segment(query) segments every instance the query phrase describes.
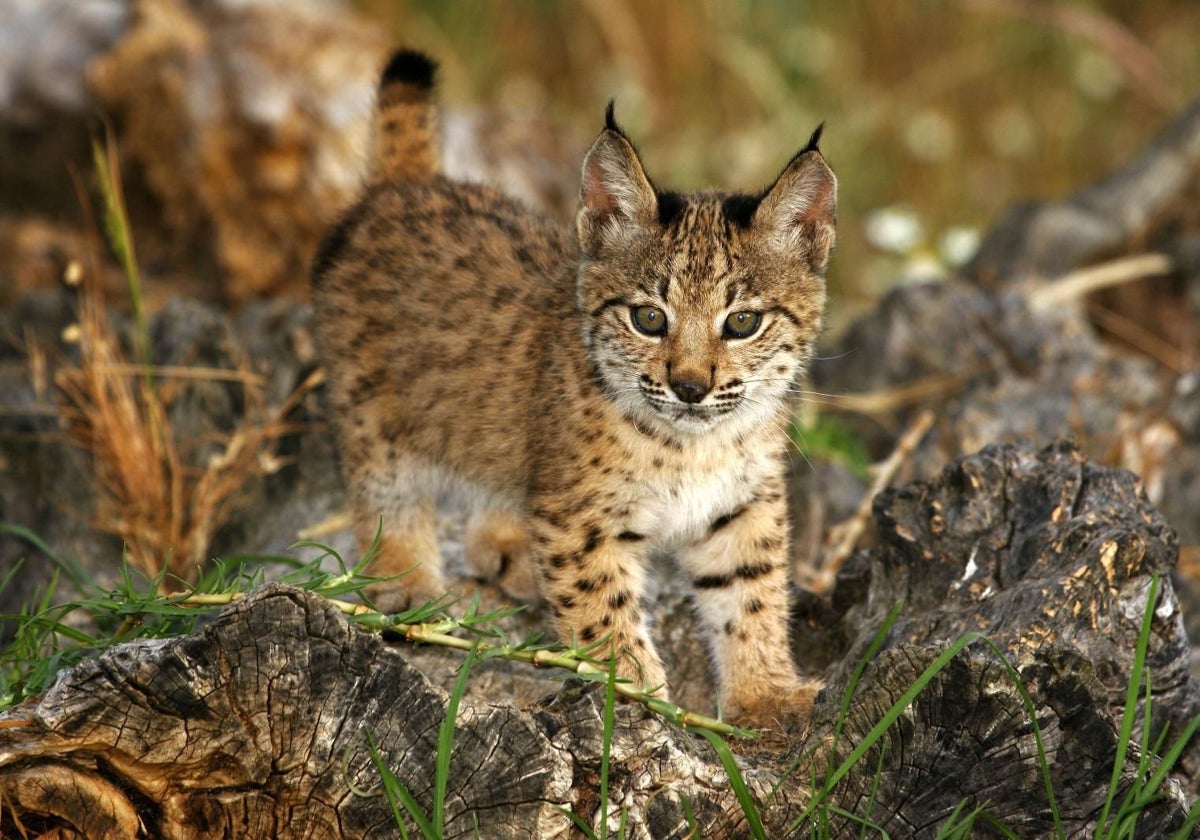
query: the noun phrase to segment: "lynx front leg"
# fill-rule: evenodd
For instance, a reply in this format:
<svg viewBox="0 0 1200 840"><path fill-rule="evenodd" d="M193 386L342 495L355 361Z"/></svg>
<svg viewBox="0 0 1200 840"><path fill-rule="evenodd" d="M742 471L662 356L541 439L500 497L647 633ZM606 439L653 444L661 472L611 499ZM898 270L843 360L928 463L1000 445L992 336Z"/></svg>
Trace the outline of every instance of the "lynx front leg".
<svg viewBox="0 0 1200 840"><path fill-rule="evenodd" d="M781 489L771 488L749 503L732 509L712 522L704 539L681 555L681 565L691 577L698 612L709 635L726 715L735 721L768 727L787 717L807 717L820 682L801 680L792 661L789 637L786 501Z"/></svg>
<svg viewBox="0 0 1200 840"><path fill-rule="evenodd" d="M665 670L643 622L640 605L644 581L644 560L640 553L642 537L628 532L610 534L594 523L581 533L559 529L536 517L533 521L534 541L546 597L554 614L558 635L565 644L585 647L600 642L589 655L600 660L616 655L618 675L665 698L667 694Z"/></svg>

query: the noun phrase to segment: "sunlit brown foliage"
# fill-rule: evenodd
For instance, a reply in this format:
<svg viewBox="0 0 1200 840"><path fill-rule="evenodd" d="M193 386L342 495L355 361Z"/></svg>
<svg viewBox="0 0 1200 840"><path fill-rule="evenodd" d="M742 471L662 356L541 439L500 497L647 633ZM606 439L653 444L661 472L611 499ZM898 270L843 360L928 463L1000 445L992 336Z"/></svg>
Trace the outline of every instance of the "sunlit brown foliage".
<svg viewBox="0 0 1200 840"><path fill-rule="evenodd" d="M96 494L93 525L124 540L129 561L152 578L163 572L186 582L194 581L214 535L226 521L248 483L279 468L272 452L275 441L290 429L282 420L301 396L318 383L313 376L275 414L264 404L262 380L247 369L169 368L151 366L144 324L138 324L136 341L139 361L130 362L108 317L102 285L76 263L67 278L79 282L79 321L69 337L78 343L78 363L59 368L56 379L60 397L60 417L68 439L90 455ZM235 381L241 386L244 413L240 423L229 435L215 431L208 439L182 440L172 426L169 409L174 399L198 379ZM111 245L126 262L135 312L141 310L131 236L126 220L112 146L97 159ZM220 447L219 453L201 461L197 454L216 441ZM178 582L165 577L159 587L165 591L178 589Z"/></svg>

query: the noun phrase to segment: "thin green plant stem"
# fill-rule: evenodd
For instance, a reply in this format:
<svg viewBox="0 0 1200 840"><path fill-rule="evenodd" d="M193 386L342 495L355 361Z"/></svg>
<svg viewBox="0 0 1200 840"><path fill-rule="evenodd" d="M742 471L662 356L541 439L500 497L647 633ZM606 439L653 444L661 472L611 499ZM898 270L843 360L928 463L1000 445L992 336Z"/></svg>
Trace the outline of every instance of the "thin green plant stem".
<svg viewBox="0 0 1200 840"><path fill-rule="evenodd" d="M93 584L93 580L91 576L83 566L75 560L57 555L38 535L28 528L14 523L6 522L0 522L0 533L15 537L29 543L49 559L68 576L73 584L81 590L85 590Z"/></svg>
<svg viewBox="0 0 1200 840"><path fill-rule="evenodd" d="M108 134L102 147L100 140L93 140L92 151L105 210L104 217L105 229L110 246L120 263L128 281L130 298L136 325L136 338L139 361L143 366L147 386L153 389L154 383L149 353L149 337L140 275L133 238L124 199L116 147L112 137Z"/></svg>
<svg viewBox="0 0 1200 840"><path fill-rule="evenodd" d="M565 815L588 840L601 840L588 823L572 810L561 806L558 810Z"/></svg>
<svg viewBox="0 0 1200 840"><path fill-rule="evenodd" d="M1156 767L1151 772L1152 756L1160 754L1162 745L1165 741L1165 732L1152 749L1143 750L1151 755L1140 760L1137 779L1114 816L1112 826L1099 826L1106 831L1102 836L1113 837L1132 837L1137 822L1145 808L1161 796L1161 790L1169 775L1200 726L1200 715L1191 719L1183 731L1172 743L1171 747L1160 758ZM1192 810L1184 822L1192 828L1196 827L1199 817ZM1149 728L1149 710L1144 713L1144 728Z"/></svg>
<svg viewBox="0 0 1200 840"><path fill-rule="evenodd" d="M371 732L367 730L366 735L372 761L380 775L383 784L385 796L392 810L394 821L404 839L408 836L400 810L401 806L417 826L425 840L440 840L440 835L435 834L430 820L407 787L399 779L383 759Z"/></svg>
<svg viewBox="0 0 1200 840"><path fill-rule="evenodd" d="M451 619L435 623L410 623L390 620L367 605L326 597L326 601L343 613L375 629L386 629L410 642L435 645L465 651L476 649L480 657L495 657L568 671L581 678L593 681L606 680L608 672L576 650L552 650L545 648L533 648L486 642L451 635L449 631L460 628L462 624ZM638 702L682 728L704 730L735 737L754 737L754 733L718 719L685 710L628 682L617 680L614 684L614 691L626 699ZM245 597L245 592L224 593L184 593L174 596L173 603L183 606L221 606Z"/></svg>
<svg viewBox="0 0 1200 840"><path fill-rule="evenodd" d="M855 692L867 667L881 648L903 607L903 603L896 603L889 612L864 653L859 659L846 685L836 719L829 754L828 772L832 774L836 746L840 739Z"/></svg>
<svg viewBox="0 0 1200 840"><path fill-rule="evenodd" d="M982 807L976 811L976 819L987 824L987 826L997 832L1006 840L1022 840L1019 836L1005 824L994 817Z"/></svg>
<svg viewBox="0 0 1200 840"><path fill-rule="evenodd" d="M609 660L607 672L603 719L600 782L600 802L601 806L600 829L600 837L607 838L608 834L609 788L609 780L611 749L615 718L615 708L616 662L614 658Z"/></svg>
<svg viewBox="0 0 1200 840"><path fill-rule="evenodd" d="M918 677L893 704L883 717L851 751L847 757L826 779L821 789L815 792L804 812L789 826L788 833L794 832L812 816L840 781L866 753L886 733L933 678L945 668L960 652L971 644L985 637L982 633L972 632L959 638L926 667Z"/></svg>
<svg viewBox="0 0 1200 840"><path fill-rule="evenodd" d="M1191 806L1183 825L1172 836L1172 840L1186 840L1192 837L1194 829L1200 822L1200 800L1196 800Z"/></svg>
<svg viewBox="0 0 1200 840"><path fill-rule="evenodd" d="M997 645L989 638L983 637L982 642L992 650L1006 671L1022 701L1029 719L1036 745L1039 769L1053 823L1056 838L1065 838L1065 831L1062 824L1053 787L1047 754L1035 706L1017 671Z"/></svg>
<svg viewBox="0 0 1200 840"><path fill-rule="evenodd" d="M476 617L474 605L463 618L431 621L450 602L438 600L396 616L386 616L368 603L351 602L335 596L350 592L361 593L366 586L381 580L361 573L373 554L374 545L357 565L350 568L334 550L320 543L302 542L292 547L314 547L337 559L341 573L333 575L321 570L321 557L284 576L281 581L317 594L336 609L370 630L391 632L412 643L431 644L466 651L474 650L480 659L498 657L542 667L561 669L588 681L607 681L608 672L587 655L592 648L554 650L528 642L516 645L479 640L479 635L489 634L480 627L486 621L503 617L507 611ZM121 640L130 634L143 616L152 615L162 618L180 618L207 608L226 606L247 597L254 585L264 582L261 574L247 575L241 565L227 575L204 575L199 585L166 595L139 593L126 573L122 592L70 602L64 610L86 609L130 619L119 633ZM687 711L626 681L617 679L612 690L622 697L641 704L680 727L704 729L735 737L755 737L755 733L714 718ZM39 545L37 537L15 525L14 533ZM81 645L90 646L101 641L90 637L75 639ZM70 629L54 621L54 633L70 633ZM461 629L475 635L470 639L450 634ZM166 578L161 575L152 582L156 587Z"/></svg>
<svg viewBox="0 0 1200 840"><path fill-rule="evenodd" d="M865 814L870 815L873 811L876 798L878 794L879 786L881 780L883 764L885 756L881 749L877 762L876 770L872 780L871 787L866 805ZM887 836L886 832L881 828L870 823L864 817L860 833L860 839L865 840L868 827L875 828L879 833L885 837Z"/></svg>
<svg viewBox="0 0 1200 840"><path fill-rule="evenodd" d="M855 692L864 672L884 643L903 607L903 602L894 605L888 613L862 655L858 660L845 687L829 745L827 774L834 772L835 748L840 739ZM773 801L787 780L804 761L811 757L814 749L797 757L774 785L766 800L767 805ZM814 779L810 785L815 788L816 784Z"/></svg>
<svg viewBox="0 0 1200 840"><path fill-rule="evenodd" d="M971 823L973 827L975 822L982 822L1005 840L1021 840L1020 836L1005 824L989 813L985 806L981 805L971 814ZM975 834L967 834L965 838L970 838Z"/></svg>
<svg viewBox="0 0 1200 840"><path fill-rule="evenodd" d="M960 801L946 821L940 826L935 840L955 840L963 836L962 831L970 829L976 816L981 810L983 806L978 807L964 817L962 815L967 805L967 799Z"/></svg>
<svg viewBox="0 0 1200 840"><path fill-rule="evenodd" d="M823 806L828 812L841 817L847 820L861 825L861 832L860 837L865 837L868 829L874 830L882 840L890 840L890 835L881 827L871 821L867 818L850 812L832 805ZM826 833L819 835L820 837L831 836L827 828Z"/></svg>

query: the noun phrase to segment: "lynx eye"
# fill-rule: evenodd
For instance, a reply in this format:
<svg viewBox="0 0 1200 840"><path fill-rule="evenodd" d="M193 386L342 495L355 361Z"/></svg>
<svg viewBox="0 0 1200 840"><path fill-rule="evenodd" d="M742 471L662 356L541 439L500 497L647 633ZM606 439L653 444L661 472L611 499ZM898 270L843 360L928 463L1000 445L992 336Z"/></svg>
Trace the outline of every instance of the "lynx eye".
<svg viewBox="0 0 1200 840"><path fill-rule="evenodd" d="M631 309L631 320L635 327L641 332L648 335L660 335L665 331L667 324L665 313L661 309L651 306L638 306Z"/></svg>
<svg viewBox="0 0 1200 840"><path fill-rule="evenodd" d="M727 318L724 324L724 336L735 338L745 338L754 334L758 329L761 322L761 315L756 312L744 312L732 312Z"/></svg>

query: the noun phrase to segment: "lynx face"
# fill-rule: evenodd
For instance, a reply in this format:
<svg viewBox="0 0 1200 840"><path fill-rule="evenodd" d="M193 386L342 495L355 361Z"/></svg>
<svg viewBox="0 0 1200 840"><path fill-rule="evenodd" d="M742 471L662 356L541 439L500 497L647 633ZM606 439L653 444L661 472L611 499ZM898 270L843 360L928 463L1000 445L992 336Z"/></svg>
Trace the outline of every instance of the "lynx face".
<svg viewBox="0 0 1200 840"><path fill-rule="evenodd" d="M720 428L735 433L776 419L803 369L820 326L825 294L821 276L832 240L831 213L835 182L820 156L799 154L770 189L760 196L659 193L646 177L632 145L616 130L600 138L585 162L579 232L585 258L579 273L578 299L585 318L585 340L596 377L622 412L636 422L678 437L696 436Z"/></svg>

